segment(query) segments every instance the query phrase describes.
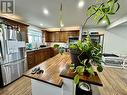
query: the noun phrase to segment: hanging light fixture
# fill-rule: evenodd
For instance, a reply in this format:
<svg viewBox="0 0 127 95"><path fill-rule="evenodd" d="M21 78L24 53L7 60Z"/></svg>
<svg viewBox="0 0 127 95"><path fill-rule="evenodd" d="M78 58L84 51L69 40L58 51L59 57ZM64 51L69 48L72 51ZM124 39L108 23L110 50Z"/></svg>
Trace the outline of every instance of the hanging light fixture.
<svg viewBox="0 0 127 95"><path fill-rule="evenodd" d="M63 19L63 15L62 11L63 11L62 1L61 0L60 11L60 28L64 27Z"/></svg>

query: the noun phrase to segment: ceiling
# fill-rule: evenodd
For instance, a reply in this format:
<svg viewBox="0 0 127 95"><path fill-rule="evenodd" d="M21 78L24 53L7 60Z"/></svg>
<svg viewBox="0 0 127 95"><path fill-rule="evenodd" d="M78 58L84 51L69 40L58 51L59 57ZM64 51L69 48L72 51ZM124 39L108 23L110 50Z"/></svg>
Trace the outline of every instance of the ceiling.
<svg viewBox="0 0 127 95"><path fill-rule="evenodd" d="M24 22L30 24L40 27L60 27L59 22L60 12L60 5L61 1L62 1L63 7L63 21L65 26L80 26L86 18L86 10L90 4L94 3L96 1L94 0L85 0L85 6L81 9L78 8L78 3L80 0L15 0L15 6L16 6L15 10L15 14L14 19L16 19ZM111 22L112 22L126 15L127 15L127 0L119 0L121 6L119 12L115 15L111 17L110 16ZM43 12L43 8L47 8L49 11L49 15L44 15ZM93 21L89 21L91 22L87 25L95 26L95 23ZM43 26L40 26L40 25L42 22ZM104 26L102 25L101 25L99 26Z"/></svg>

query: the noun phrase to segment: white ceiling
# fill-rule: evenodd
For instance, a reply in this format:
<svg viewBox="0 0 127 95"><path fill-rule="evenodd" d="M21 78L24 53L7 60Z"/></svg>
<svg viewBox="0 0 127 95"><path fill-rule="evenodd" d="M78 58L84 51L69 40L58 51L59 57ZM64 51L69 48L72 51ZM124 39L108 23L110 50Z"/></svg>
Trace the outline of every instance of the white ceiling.
<svg viewBox="0 0 127 95"><path fill-rule="evenodd" d="M15 0L16 5L15 14L24 22L41 27L40 24L41 22L44 26L42 27L60 27L59 24L59 17L60 11L59 13L60 8L60 4L61 0ZM91 3L95 2L95 0L85 0L85 5L83 9L79 9L78 6L78 4L79 0L62 0L63 6L63 17L64 25L67 26L78 26L82 24L84 19L86 18L86 10ZM127 0L119 0L121 6L119 12L115 15L111 17L110 17L112 22L126 15L127 15ZM47 16L43 14L43 8L47 8L49 11L49 15ZM96 25L94 24L93 24L91 20L89 24L92 25Z"/></svg>

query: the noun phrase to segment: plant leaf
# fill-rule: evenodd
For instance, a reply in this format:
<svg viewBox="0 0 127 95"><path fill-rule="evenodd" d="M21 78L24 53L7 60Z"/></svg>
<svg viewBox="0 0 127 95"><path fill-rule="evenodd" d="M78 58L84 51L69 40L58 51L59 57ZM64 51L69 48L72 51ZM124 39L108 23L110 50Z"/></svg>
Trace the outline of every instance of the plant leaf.
<svg viewBox="0 0 127 95"><path fill-rule="evenodd" d="M71 70L74 70L75 66L74 68L74 64L71 64L69 65Z"/></svg>
<svg viewBox="0 0 127 95"><path fill-rule="evenodd" d="M118 4L117 2L117 8L115 12L115 13L119 10L120 6L119 2Z"/></svg>
<svg viewBox="0 0 127 95"><path fill-rule="evenodd" d="M110 25L110 21L107 15L104 16L106 17L104 17L106 21L107 24Z"/></svg>
<svg viewBox="0 0 127 95"><path fill-rule="evenodd" d="M83 45L81 41L79 41L81 40L77 41L77 45L80 50L83 50Z"/></svg>
<svg viewBox="0 0 127 95"><path fill-rule="evenodd" d="M84 62L85 65L88 59L85 59Z"/></svg>
<svg viewBox="0 0 127 95"><path fill-rule="evenodd" d="M72 44L68 47L71 49L77 49L76 45Z"/></svg>
<svg viewBox="0 0 127 95"><path fill-rule="evenodd" d="M86 69L90 75L94 75L94 71L92 66L88 68L86 68Z"/></svg>
<svg viewBox="0 0 127 95"><path fill-rule="evenodd" d="M54 44L54 46L53 47L57 49L59 48L59 45L58 44Z"/></svg>
<svg viewBox="0 0 127 95"><path fill-rule="evenodd" d="M59 47L59 53L62 55L64 51L64 47Z"/></svg>
<svg viewBox="0 0 127 95"><path fill-rule="evenodd" d="M78 66L76 67L76 71L78 74L82 74L84 71L84 66Z"/></svg>
<svg viewBox="0 0 127 95"><path fill-rule="evenodd" d="M119 1L118 0L114 0L115 3Z"/></svg>
<svg viewBox="0 0 127 95"><path fill-rule="evenodd" d="M98 66L97 69L99 72L102 72L103 70L102 66Z"/></svg>
<svg viewBox="0 0 127 95"><path fill-rule="evenodd" d="M97 24L101 23L104 19L105 15L103 17L98 20Z"/></svg>
<svg viewBox="0 0 127 95"><path fill-rule="evenodd" d="M79 75L77 75L79 74L75 75L74 79L74 83L77 85L79 82Z"/></svg>

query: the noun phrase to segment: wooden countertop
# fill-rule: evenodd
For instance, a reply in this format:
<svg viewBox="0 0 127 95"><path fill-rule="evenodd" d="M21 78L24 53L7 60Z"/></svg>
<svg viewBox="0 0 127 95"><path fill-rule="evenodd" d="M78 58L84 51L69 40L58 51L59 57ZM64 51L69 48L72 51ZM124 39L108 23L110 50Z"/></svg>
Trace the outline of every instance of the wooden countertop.
<svg viewBox="0 0 127 95"><path fill-rule="evenodd" d="M24 76L34 79L48 83L59 87L62 87L63 82L61 77L59 76L61 72L65 69L67 68L65 67L69 66L67 65L71 63L70 57L71 56L67 53L62 54L64 55L58 54L55 56L47 60L36 66L25 73ZM34 68L39 66L43 71L44 69L44 73L42 74L31 74L32 69L34 69Z"/></svg>
<svg viewBox="0 0 127 95"><path fill-rule="evenodd" d="M87 75L80 76L80 81L85 82L91 84L93 84L99 86L103 86L103 85L97 73L95 72L94 71L95 75L90 77ZM74 79L75 73L71 70L69 68L64 70L63 70L60 75L60 76L65 78Z"/></svg>
<svg viewBox="0 0 127 95"><path fill-rule="evenodd" d="M47 47L49 46L41 48L36 49L26 50L27 53L36 51L49 48L53 48L51 47Z"/></svg>
<svg viewBox="0 0 127 95"><path fill-rule="evenodd" d="M59 54L58 54L55 56L47 60L36 66L25 73L24 76L34 79L48 83L58 87L62 87L63 82L61 77L65 77L68 78L73 79L74 75L74 73L69 70L68 66L71 62L70 56L69 53L64 53L63 55ZM102 86L102 83L100 79L97 74L96 75L91 77L83 76L80 77L80 81L83 81L88 83L97 85ZM39 66L43 71L44 69L44 73L40 74L31 74L32 69L34 69L34 68Z"/></svg>

